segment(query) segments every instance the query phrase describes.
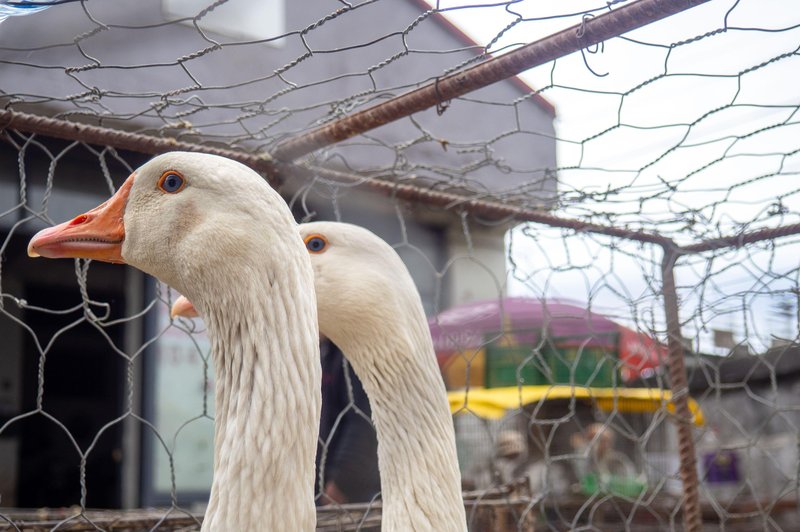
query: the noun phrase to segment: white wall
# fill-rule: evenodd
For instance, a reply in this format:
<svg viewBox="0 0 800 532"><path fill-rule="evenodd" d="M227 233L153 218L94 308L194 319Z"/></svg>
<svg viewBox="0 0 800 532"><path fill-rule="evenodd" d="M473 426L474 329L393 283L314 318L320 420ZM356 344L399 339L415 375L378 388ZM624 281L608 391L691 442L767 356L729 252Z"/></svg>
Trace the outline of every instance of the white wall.
<svg viewBox="0 0 800 532"><path fill-rule="evenodd" d="M506 254L504 242L504 236L507 229L506 225L495 227L469 227L468 238L461 225L451 225L447 232L447 255L449 261L444 280L448 295L445 308L476 300L503 297L506 292Z"/></svg>

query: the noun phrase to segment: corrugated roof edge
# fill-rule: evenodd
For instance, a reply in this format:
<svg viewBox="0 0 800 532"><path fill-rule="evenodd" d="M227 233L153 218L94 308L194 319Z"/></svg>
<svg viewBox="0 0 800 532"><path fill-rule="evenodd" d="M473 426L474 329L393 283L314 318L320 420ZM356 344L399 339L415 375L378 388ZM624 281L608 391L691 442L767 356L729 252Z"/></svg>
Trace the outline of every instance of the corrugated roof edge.
<svg viewBox="0 0 800 532"><path fill-rule="evenodd" d="M482 47L439 11L432 14L431 18L466 45ZM540 94L536 93L531 97L540 107L552 117L556 117L556 110L554 105ZM536 90L518 76L508 78L509 82L526 95ZM424 0L408 0L424 11L432 9L430 5Z"/></svg>

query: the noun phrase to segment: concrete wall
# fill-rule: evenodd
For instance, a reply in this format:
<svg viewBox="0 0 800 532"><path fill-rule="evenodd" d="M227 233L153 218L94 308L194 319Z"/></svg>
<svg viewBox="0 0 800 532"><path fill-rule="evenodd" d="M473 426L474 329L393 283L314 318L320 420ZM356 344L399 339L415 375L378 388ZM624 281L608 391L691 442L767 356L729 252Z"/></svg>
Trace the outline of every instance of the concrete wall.
<svg viewBox="0 0 800 532"><path fill-rule="evenodd" d="M505 295L506 281L506 256L504 238L506 225L490 228L478 226L469 228L468 238L460 226L453 225L448 228L447 253L450 260L445 278L448 292L447 307L481 299L495 299Z"/></svg>

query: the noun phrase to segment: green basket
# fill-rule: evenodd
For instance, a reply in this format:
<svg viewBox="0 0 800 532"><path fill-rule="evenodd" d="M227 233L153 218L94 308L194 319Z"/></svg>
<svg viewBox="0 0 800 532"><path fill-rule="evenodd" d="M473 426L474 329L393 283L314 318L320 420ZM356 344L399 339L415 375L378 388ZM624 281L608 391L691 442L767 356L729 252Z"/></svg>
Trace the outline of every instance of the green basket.
<svg viewBox="0 0 800 532"><path fill-rule="evenodd" d="M647 484L638 478L614 475L610 475L606 481L601 481L596 474L590 473L581 478L581 489L584 495L607 494L630 498L636 498L647 490Z"/></svg>

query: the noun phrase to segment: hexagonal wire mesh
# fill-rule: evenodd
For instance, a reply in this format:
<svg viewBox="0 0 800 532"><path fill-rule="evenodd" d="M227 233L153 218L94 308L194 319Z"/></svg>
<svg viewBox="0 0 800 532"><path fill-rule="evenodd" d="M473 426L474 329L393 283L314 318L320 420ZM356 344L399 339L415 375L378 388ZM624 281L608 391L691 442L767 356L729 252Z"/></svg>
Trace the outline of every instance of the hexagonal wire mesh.
<svg viewBox="0 0 800 532"><path fill-rule="evenodd" d="M572 10L528 1L491 4L396 2L266 4L276 20L258 28L241 23L264 14L239 2L163 2L135 5L65 1L39 12L11 2L0 11L29 10L0 22L3 139L0 208L0 328L4 342L0 394L0 506L6 528L197 529L212 470L214 373L201 320L169 319L174 293L130 268L83 261L30 262L24 244L35 230L69 218L99 203L151 154L176 149L214 152L242 161L265 175L286 198L298 220L335 219L366 225L392 244L409 267L422 296L444 381L449 390L470 529L791 529L798 518L797 337L797 205L796 80L798 22L791 11L751 1L715 2L619 36L691 5L651 1L591 3ZM362 388L336 349L326 345L322 353L328 387L317 475L319 529L369 529L381 521L373 433ZM454 28L443 14L471 29L479 45Z"/></svg>

